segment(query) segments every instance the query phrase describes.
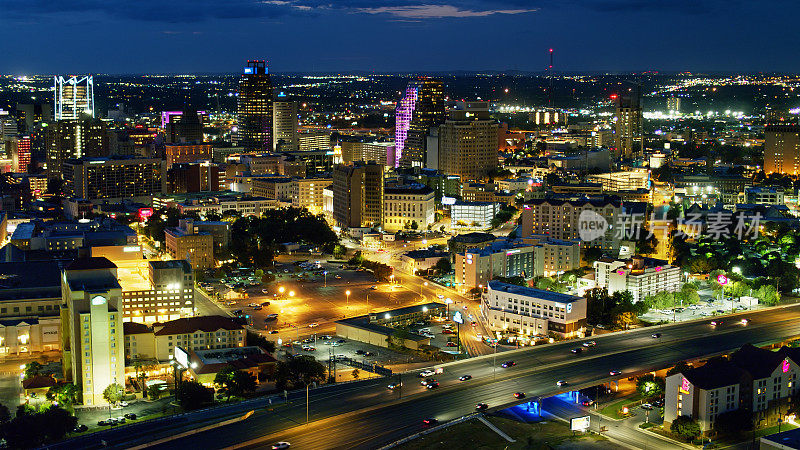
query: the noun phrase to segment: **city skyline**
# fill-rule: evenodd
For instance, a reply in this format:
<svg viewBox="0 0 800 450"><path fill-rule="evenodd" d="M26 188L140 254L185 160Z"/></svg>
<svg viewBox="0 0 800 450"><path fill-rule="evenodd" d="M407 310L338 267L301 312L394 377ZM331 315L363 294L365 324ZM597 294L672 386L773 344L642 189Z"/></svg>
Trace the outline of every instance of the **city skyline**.
<svg viewBox="0 0 800 450"><path fill-rule="evenodd" d="M773 1L758 4L706 1L699 4L683 1L662 5L635 0L573 1L556 6L518 0L473 0L456 4L443 1L389 1L378 4L360 1L319 2L312 0L266 1L239 0L222 6L210 1L112 5L90 0L59 5L49 1L23 2L14 0L5 3L0 32L4 42L16 42L20 36L27 36L22 45L4 45L5 60L0 64L0 72L18 75L50 72L134 73L237 72L242 60L265 57L275 72L329 72L342 71L411 72L511 70L542 72L548 65L547 49L556 48L555 70L624 72L649 70L718 72L741 71L800 71L796 49L781 33L790 28L797 15ZM71 44L55 51L49 36L71 34ZM47 28L50 34L28 34L32 26Z"/></svg>

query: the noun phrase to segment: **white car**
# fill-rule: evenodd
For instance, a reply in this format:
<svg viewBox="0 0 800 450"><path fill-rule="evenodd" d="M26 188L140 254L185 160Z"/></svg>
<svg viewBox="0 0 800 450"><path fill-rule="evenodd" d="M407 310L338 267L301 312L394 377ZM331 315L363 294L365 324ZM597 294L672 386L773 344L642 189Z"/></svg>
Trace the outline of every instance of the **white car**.
<svg viewBox="0 0 800 450"><path fill-rule="evenodd" d="M556 384L560 387L562 386L566 386L568 383L564 380L558 380Z"/></svg>
<svg viewBox="0 0 800 450"><path fill-rule="evenodd" d="M437 294L437 298L442 299L444 298L444 295L442 294Z"/></svg>
<svg viewBox="0 0 800 450"><path fill-rule="evenodd" d="M317 323L312 323L307 326L310 328L314 328L319 326L319 324Z"/></svg>
<svg viewBox="0 0 800 450"><path fill-rule="evenodd" d="M272 450L282 450L290 448L291 443L283 441L282 441L276 443L271 446Z"/></svg>
<svg viewBox="0 0 800 450"><path fill-rule="evenodd" d="M118 406L125 407L129 406L129 403L125 401L121 401Z"/></svg>
<svg viewBox="0 0 800 450"><path fill-rule="evenodd" d="M419 377L429 377L435 375L435 371L434 371L430 369L427 369L425 370L419 374Z"/></svg>

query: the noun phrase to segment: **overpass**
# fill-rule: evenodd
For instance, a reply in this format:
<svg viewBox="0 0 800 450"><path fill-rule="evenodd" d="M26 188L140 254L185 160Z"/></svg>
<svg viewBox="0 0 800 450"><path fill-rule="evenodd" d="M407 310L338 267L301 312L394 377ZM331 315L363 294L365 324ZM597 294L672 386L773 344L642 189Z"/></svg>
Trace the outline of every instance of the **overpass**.
<svg viewBox="0 0 800 450"><path fill-rule="evenodd" d="M496 355L486 355L461 361L439 365L445 371L434 377L442 384L438 389L428 390L421 386L415 374L407 373L392 377L391 381L402 381L402 388L393 391L386 388L387 378L324 387L310 391L310 422L306 424L305 393L293 393L293 403L287 407L258 411L247 420L158 445L152 448L262 448L276 441L290 441L293 448L308 449L343 448L375 448L422 430L422 418L435 417L441 422L454 419L473 412L476 402L486 402L491 409L502 409L538 397L542 398L612 380L667 367L681 360L693 360L731 351L747 343L766 345L800 337L800 305L722 317L723 323L713 328L708 319L640 329L594 337L597 345L577 355L569 351L583 341L573 341L509 351ZM109 443L127 447L145 443L163 436L140 434L118 439L109 439ZM516 400L512 394L518 391L526 392L528 399ZM506 369L499 367L504 360L514 360L516 365ZM87 449L96 444L87 438L79 444ZM473 375L470 381L458 381L463 374ZM616 377L608 376L613 369L623 373ZM566 380L568 385L560 387L555 384L559 380ZM740 318L748 318L749 324L743 325ZM661 333L659 338L652 338L651 333Z"/></svg>

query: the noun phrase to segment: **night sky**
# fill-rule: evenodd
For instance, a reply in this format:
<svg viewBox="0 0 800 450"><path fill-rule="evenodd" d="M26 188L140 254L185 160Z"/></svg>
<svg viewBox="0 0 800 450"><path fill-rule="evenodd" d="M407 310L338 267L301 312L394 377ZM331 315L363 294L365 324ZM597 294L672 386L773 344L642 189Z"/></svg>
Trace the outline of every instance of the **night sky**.
<svg viewBox="0 0 800 450"><path fill-rule="evenodd" d="M513 70L540 71L547 66L547 49L556 48L556 71L684 71L717 72L800 71L800 35L797 31L800 7L794 0L725 1L711 0L367 0L0 0L0 73L20 75L38 73L164 73L239 72L246 59L267 59L273 72L321 72L361 70L383 72L474 70Z"/></svg>

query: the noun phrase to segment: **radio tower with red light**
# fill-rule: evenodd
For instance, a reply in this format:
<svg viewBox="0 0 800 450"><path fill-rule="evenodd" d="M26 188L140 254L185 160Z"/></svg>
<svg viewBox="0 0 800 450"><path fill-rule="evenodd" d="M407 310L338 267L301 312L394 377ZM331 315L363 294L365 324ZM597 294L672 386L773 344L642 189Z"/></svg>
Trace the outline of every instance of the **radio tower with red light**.
<svg viewBox="0 0 800 450"><path fill-rule="evenodd" d="M553 81L552 77L553 65L553 56L554 50L550 47L549 52L550 61L548 69L549 80L548 101L548 107L552 108L553 104L552 91L553 93Z"/></svg>

